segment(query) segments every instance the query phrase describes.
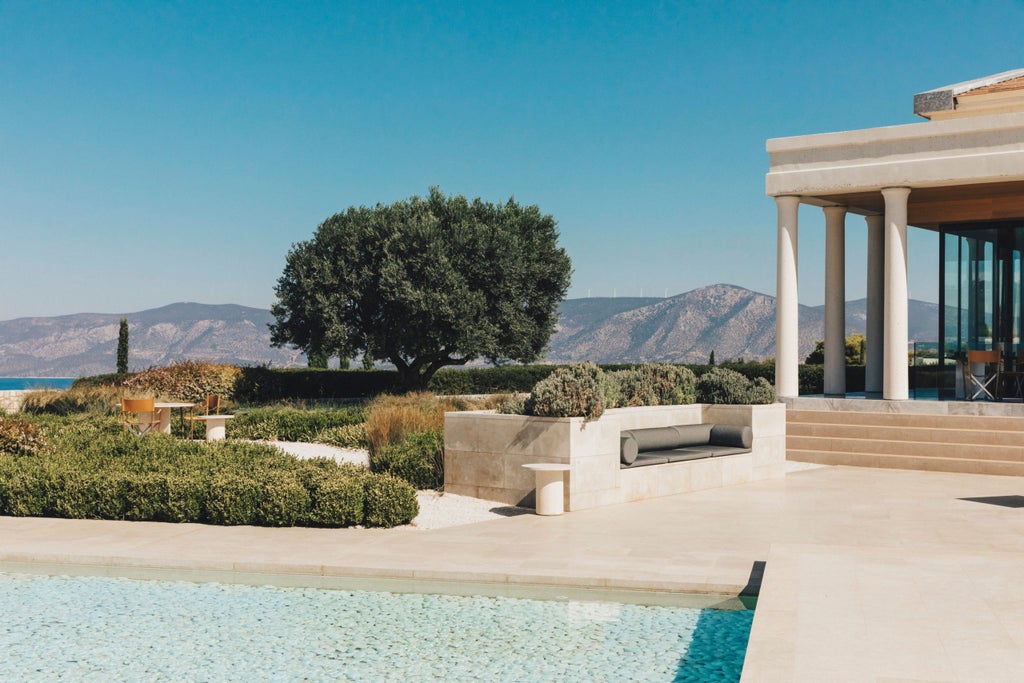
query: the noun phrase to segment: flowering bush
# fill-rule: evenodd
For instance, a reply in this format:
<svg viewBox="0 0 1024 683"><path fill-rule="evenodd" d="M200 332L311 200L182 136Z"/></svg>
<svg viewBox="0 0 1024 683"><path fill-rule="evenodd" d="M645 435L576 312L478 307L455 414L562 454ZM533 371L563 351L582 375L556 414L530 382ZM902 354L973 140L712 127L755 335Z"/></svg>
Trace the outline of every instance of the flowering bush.
<svg viewBox="0 0 1024 683"><path fill-rule="evenodd" d="M34 424L21 420L0 416L0 453L17 454L36 454L47 448L48 442L41 430Z"/></svg>
<svg viewBox="0 0 1024 683"><path fill-rule="evenodd" d="M207 395L217 395L227 399L234 396L235 386L242 373L237 366L194 361L180 361L164 367L153 367L131 376L124 381L124 385L129 391L195 402L204 402Z"/></svg>

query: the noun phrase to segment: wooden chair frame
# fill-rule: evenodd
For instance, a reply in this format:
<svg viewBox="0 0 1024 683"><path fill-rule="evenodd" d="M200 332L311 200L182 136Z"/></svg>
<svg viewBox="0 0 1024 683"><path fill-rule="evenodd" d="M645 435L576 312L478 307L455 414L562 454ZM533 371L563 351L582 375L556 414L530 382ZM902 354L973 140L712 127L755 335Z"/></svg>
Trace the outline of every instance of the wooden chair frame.
<svg viewBox="0 0 1024 683"><path fill-rule="evenodd" d="M219 395L207 395L204 405L197 406L197 412L200 412L202 416L216 415L220 412L221 400ZM189 438L194 439L194 427L196 420L190 416L190 429Z"/></svg>
<svg viewBox="0 0 1024 683"><path fill-rule="evenodd" d="M160 410L154 406L154 399L133 399L121 398L121 413L123 430L126 434L129 430L137 436L160 431Z"/></svg>

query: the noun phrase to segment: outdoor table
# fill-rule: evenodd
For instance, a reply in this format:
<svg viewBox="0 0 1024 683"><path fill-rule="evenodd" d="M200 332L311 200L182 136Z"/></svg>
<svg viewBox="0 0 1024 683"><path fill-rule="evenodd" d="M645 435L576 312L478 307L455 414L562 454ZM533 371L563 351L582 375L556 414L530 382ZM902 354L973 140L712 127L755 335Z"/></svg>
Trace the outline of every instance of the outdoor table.
<svg viewBox="0 0 1024 683"><path fill-rule="evenodd" d="M206 441L213 441L224 440L226 435L226 420L234 418L234 415L208 415L204 416L196 416L189 419L206 422Z"/></svg>
<svg viewBox="0 0 1024 683"><path fill-rule="evenodd" d="M179 416L181 417L182 429L182 434L184 437L184 409L191 408L196 404L189 402L155 402L154 406L158 411L160 418L160 432L171 434L171 416L172 410L176 408L180 411Z"/></svg>

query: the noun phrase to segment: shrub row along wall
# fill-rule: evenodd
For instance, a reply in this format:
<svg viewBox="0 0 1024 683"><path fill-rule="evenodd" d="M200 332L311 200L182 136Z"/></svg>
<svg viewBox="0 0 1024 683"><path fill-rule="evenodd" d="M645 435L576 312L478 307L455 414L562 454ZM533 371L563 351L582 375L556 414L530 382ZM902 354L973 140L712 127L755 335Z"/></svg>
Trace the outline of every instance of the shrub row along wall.
<svg viewBox="0 0 1024 683"><path fill-rule="evenodd" d="M398 391L398 372L385 370L371 370L274 369L263 367L243 367L231 393L240 402L257 403L293 399L365 398ZM528 393L537 382L548 376L561 365L514 365L499 367L456 369L442 369L430 380L429 389L440 394ZM723 367L737 371L750 379L761 377L773 384L775 371L773 361L759 362L724 362L717 366L685 365L699 377L713 367ZM800 365L799 370L799 389L801 394L820 394L823 390L823 367L819 365ZM864 387L864 366L846 366L847 391L862 391ZM122 383L126 377L112 374L77 379L75 387ZM599 366L607 371L631 368L636 364L608 364Z"/></svg>

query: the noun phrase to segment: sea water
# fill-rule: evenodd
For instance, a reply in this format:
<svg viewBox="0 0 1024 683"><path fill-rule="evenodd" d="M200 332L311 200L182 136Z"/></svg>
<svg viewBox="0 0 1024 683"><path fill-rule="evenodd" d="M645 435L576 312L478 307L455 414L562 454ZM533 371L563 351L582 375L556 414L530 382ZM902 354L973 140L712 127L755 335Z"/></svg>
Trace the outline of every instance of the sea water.
<svg viewBox="0 0 1024 683"><path fill-rule="evenodd" d="M0 680L37 681L556 681L738 681L753 613L749 610L715 610L613 603L293 588L103 578L0 574Z"/></svg>
<svg viewBox="0 0 1024 683"><path fill-rule="evenodd" d="M75 379L74 377L56 378L52 377L40 378L10 378L0 377L0 391L13 390L56 389L69 389Z"/></svg>

